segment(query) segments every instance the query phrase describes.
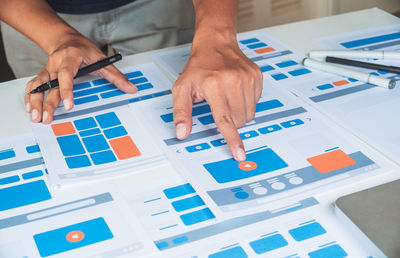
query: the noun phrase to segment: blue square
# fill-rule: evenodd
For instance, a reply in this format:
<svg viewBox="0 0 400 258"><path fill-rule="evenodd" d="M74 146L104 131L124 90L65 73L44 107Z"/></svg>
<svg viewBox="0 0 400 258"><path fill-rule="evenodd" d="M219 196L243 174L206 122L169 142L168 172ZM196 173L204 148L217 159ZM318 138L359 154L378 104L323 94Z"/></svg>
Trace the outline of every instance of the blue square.
<svg viewBox="0 0 400 258"><path fill-rule="evenodd" d="M302 69L299 69L287 72L293 76L298 76L306 74L311 73L311 71L305 68L300 68Z"/></svg>
<svg viewBox="0 0 400 258"><path fill-rule="evenodd" d="M289 61L285 61L278 63L276 63L276 67L277 66L281 68L289 67L290 66L297 65L298 63L292 60L287 60Z"/></svg>
<svg viewBox="0 0 400 258"><path fill-rule="evenodd" d="M67 135L69 136L65 136L57 137L57 141L64 156L70 156L83 154L86 152L85 151L81 142L78 136L76 135Z"/></svg>
<svg viewBox="0 0 400 258"><path fill-rule="evenodd" d="M274 250L281 248L288 245L288 243L283 237L281 234L276 234L261 239L250 242L249 244L256 254L261 254Z"/></svg>
<svg viewBox="0 0 400 258"><path fill-rule="evenodd" d="M317 222L313 222L315 223L308 224L289 230L290 235L297 241L302 241L321 235L326 233L326 230Z"/></svg>
<svg viewBox="0 0 400 258"><path fill-rule="evenodd" d="M95 116L95 117L101 128L107 128L115 126L122 124L121 123L117 116L114 112L109 112L111 113L106 113L101 115Z"/></svg>
<svg viewBox="0 0 400 258"><path fill-rule="evenodd" d="M123 126L120 126L116 127L104 130L104 134L108 140L109 139L110 139L127 135L127 132Z"/></svg>
<svg viewBox="0 0 400 258"><path fill-rule="evenodd" d="M79 155L81 156L77 156L69 157L65 158L68 168L72 169L84 167L88 167L92 165L87 155Z"/></svg>
<svg viewBox="0 0 400 258"><path fill-rule="evenodd" d="M103 135L96 135L94 136L93 136L82 138L82 140L88 152L95 152L109 149L110 148L108 143L104 137Z"/></svg>
<svg viewBox="0 0 400 258"><path fill-rule="evenodd" d="M37 144L35 145L28 146L27 145L26 150L29 154L40 152L40 149L38 145Z"/></svg>
<svg viewBox="0 0 400 258"><path fill-rule="evenodd" d="M270 71L275 70L275 68L269 65L263 65L265 66L261 66L260 69L262 72L266 72Z"/></svg>
<svg viewBox="0 0 400 258"><path fill-rule="evenodd" d="M276 73L278 74L273 74L271 75L273 79L278 80L280 80L288 78L289 77L282 73Z"/></svg>
<svg viewBox="0 0 400 258"><path fill-rule="evenodd" d="M108 163L113 162L117 160L114 154L111 150L107 150L109 151L104 151L91 154L90 155L90 156L92 160L95 165L99 165Z"/></svg>
<svg viewBox="0 0 400 258"><path fill-rule="evenodd" d="M75 119L74 124L77 130L84 130L92 128L97 127L97 125L93 117L89 117L87 118L76 120Z"/></svg>
<svg viewBox="0 0 400 258"><path fill-rule="evenodd" d="M321 90L326 90L332 88L334 88L334 86L330 84L325 84L317 86L318 89Z"/></svg>

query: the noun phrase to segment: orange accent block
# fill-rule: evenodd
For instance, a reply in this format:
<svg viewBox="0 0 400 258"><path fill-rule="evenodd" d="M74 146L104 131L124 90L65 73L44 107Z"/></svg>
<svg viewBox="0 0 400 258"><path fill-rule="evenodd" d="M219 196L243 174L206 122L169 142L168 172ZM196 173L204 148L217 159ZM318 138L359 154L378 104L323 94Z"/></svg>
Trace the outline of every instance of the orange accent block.
<svg viewBox="0 0 400 258"><path fill-rule="evenodd" d="M307 159L308 162L321 173L326 173L330 172L356 164L356 161L355 161L341 150L336 150L316 156Z"/></svg>
<svg viewBox="0 0 400 258"><path fill-rule="evenodd" d="M252 161L244 161L240 163L239 162L239 167L240 169L245 171L249 171L253 170L257 168L257 163L256 163Z"/></svg>
<svg viewBox="0 0 400 258"><path fill-rule="evenodd" d="M341 80L339 81L333 82L332 84L336 86L342 86L350 83L348 82L350 81L345 80Z"/></svg>
<svg viewBox="0 0 400 258"><path fill-rule="evenodd" d="M69 232L66 236L66 240L70 242L78 242L83 240L85 236L83 232L81 231L73 231Z"/></svg>
<svg viewBox="0 0 400 258"><path fill-rule="evenodd" d="M62 123L56 124L51 125L53 131L56 137L57 136L61 136L73 134L75 133L75 130L73 124L70 122L66 122Z"/></svg>
<svg viewBox="0 0 400 258"><path fill-rule="evenodd" d="M267 47L263 48L254 50L255 52L259 54L271 52L276 50L275 49L271 47Z"/></svg>
<svg viewBox="0 0 400 258"><path fill-rule="evenodd" d="M139 150L133 141L130 136L126 136L119 138L110 140L109 142L111 146L118 158L118 159L122 160L138 156L142 155L141 154Z"/></svg>

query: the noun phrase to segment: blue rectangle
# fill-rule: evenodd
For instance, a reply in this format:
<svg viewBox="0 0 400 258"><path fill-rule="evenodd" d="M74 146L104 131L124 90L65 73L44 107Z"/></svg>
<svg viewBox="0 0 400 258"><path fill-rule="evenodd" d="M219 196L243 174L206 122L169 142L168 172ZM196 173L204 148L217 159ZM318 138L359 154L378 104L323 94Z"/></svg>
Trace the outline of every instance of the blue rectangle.
<svg viewBox="0 0 400 258"><path fill-rule="evenodd" d="M110 83L107 79L103 78L95 80L92 81L93 85L97 86L100 85L108 83Z"/></svg>
<svg viewBox="0 0 400 258"><path fill-rule="evenodd" d="M208 207L204 209L193 212L181 215L180 217L184 224L188 226L189 225L197 224L198 223L215 218L215 216Z"/></svg>
<svg viewBox="0 0 400 258"><path fill-rule="evenodd" d="M377 71L378 73L382 75L386 74L389 72L378 70Z"/></svg>
<svg viewBox="0 0 400 258"><path fill-rule="evenodd" d="M77 84L73 86L73 91L81 90L83 89L90 88L91 86L90 82L85 82L83 83Z"/></svg>
<svg viewBox="0 0 400 258"><path fill-rule="evenodd" d="M334 88L334 86L330 84L322 84L324 85L320 85L315 88L318 88L320 90L326 90L332 88Z"/></svg>
<svg viewBox="0 0 400 258"><path fill-rule="evenodd" d="M247 258L248 256L242 247L238 246L236 246L236 247L224 250L217 253L210 254L208 257L211 258Z"/></svg>
<svg viewBox="0 0 400 258"><path fill-rule="evenodd" d="M208 116L199 117L198 120L204 125L206 125L214 123L214 120L212 115L206 115Z"/></svg>
<svg viewBox="0 0 400 258"><path fill-rule="evenodd" d="M192 186L188 183L186 184L185 184L177 186L163 190L164 193L168 199L172 199L186 195L190 194L195 193L195 191Z"/></svg>
<svg viewBox="0 0 400 258"><path fill-rule="evenodd" d="M26 149L27 153L31 154L34 153L40 152L39 144L38 146L37 144L35 145L27 146Z"/></svg>
<svg viewBox="0 0 400 258"><path fill-rule="evenodd" d="M174 241L172 241L175 245L182 244L186 242L188 242L188 240L189 240L187 236L181 236L183 237L179 237L172 240Z"/></svg>
<svg viewBox="0 0 400 258"><path fill-rule="evenodd" d="M281 123L281 126L285 128L288 128L299 125L303 124L305 123L301 120L299 119L296 119L292 120L284 122Z"/></svg>
<svg viewBox="0 0 400 258"><path fill-rule="evenodd" d="M76 135L67 135L69 136L65 136L57 137L57 141L64 156L70 156L84 154L85 150L78 136Z"/></svg>
<svg viewBox="0 0 400 258"><path fill-rule="evenodd" d="M222 146L227 144L226 140L223 138L215 140L214 140L210 142L214 147L217 147Z"/></svg>
<svg viewBox="0 0 400 258"><path fill-rule="evenodd" d="M129 79L133 78L134 77L144 76L142 75L144 74L140 71L133 71L135 72L130 72L125 74L125 76Z"/></svg>
<svg viewBox="0 0 400 258"><path fill-rule="evenodd" d="M79 132L79 134L81 137L85 137L97 134L100 134L101 132L99 128L95 128L91 129Z"/></svg>
<svg viewBox="0 0 400 258"><path fill-rule="evenodd" d="M201 197L197 195L195 196L184 199L176 201L175 201L171 203L174 209L178 212L184 211L190 209L201 206L205 205L204 201L200 198Z"/></svg>
<svg viewBox="0 0 400 258"><path fill-rule="evenodd" d="M297 241L303 241L307 239L315 237L326 233L326 230L317 222L313 222L315 223L307 224L305 225L300 227L289 230L290 235Z"/></svg>
<svg viewBox="0 0 400 258"><path fill-rule="evenodd" d="M302 69L298 69L291 71L288 72L288 73L293 76L298 76L310 73L312 72L309 69L305 68L300 68Z"/></svg>
<svg viewBox="0 0 400 258"><path fill-rule="evenodd" d="M255 137L259 135L256 131L253 130L251 131L240 133L240 135L241 139L244 140Z"/></svg>
<svg viewBox="0 0 400 258"><path fill-rule="evenodd" d="M73 93L75 99L76 98L86 96L102 92L116 89L116 87L112 84L108 84L106 85L89 89L76 92Z"/></svg>
<svg viewBox="0 0 400 258"><path fill-rule="evenodd" d="M82 138L84 145L89 152L94 152L106 150L110 148L109 144L108 143L103 135L99 134L99 135L90 136L88 137Z"/></svg>
<svg viewBox="0 0 400 258"><path fill-rule="evenodd" d="M275 124L274 125L263 127L258 129L258 131L262 134L267 134L273 132L278 131L282 129L279 125Z"/></svg>
<svg viewBox="0 0 400 258"><path fill-rule="evenodd" d="M29 172L22 174L22 177L24 180L28 180L34 178L43 176L43 171L41 170L37 170L35 171Z"/></svg>
<svg viewBox="0 0 400 258"><path fill-rule="evenodd" d="M270 71L275 70L275 68L269 65L263 65L265 66L261 66L260 69L262 72L266 72Z"/></svg>
<svg viewBox="0 0 400 258"><path fill-rule="evenodd" d="M114 237L112 233L104 219L105 218L97 218L92 220L86 221L72 225L49 231L34 235L33 237L41 257L45 257L61 253L78 248L111 239ZM79 232L83 235L82 239L75 242L73 241L69 241L67 237L68 234L72 234L75 232Z"/></svg>
<svg viewBox="0 0 400 258"><path fill-rule="evenodd" d="M100 100L98 99L100 98L96 95L92 95L92 96L85 97L77 99L74 99L74 104L77 105L88 103L96 101Z"/></svg>
<svg viewBox="0 0 400 258"><path fill-rule="evenodd" d="M205 168L218 183L224 183L236 181L266 173L278 170L284 168L289 165L279 157L273 150L269 148L264 149L260 150L247 154L247 158L245 162L249 162L250 161L255 163L258 165L252 170L245 171L239 168L239 162L233 159L233 158L206 164L203 165Z"/></svg>
<svg viewBox="0 0 400 258"><path fill-rule="evenodd" d="M257 103L256 106L256 112L260 112L273 109L276 108L284 106L279 100L275 99L273 100Z"/></svg>
<svg viewBox="0 0 400 258"><path fill-rule="evenodd" d="M28 205L32 204L51 199L52 198L44 181L42 179L38 181L31 182L24 184L22 184L6 188L0 189L0 211L11 209Z"/></svg>
<svg viewBox="0 0 400 258"><path fill-rule="evenodd" d="M309 253L308 254L310 258L341 258L346 257L348 256L346 252L338 245L337 244L335 245L329 246L322 249L317 250Z"/></svg>
<svg viewBox="0 0 400 258"><path fill-rule="evenodd" d="M136 85L136 86L139 92L140 91L150 89L155 87L150 83L144 83L146 84Z"/></svg>
<svg viewBox="0 0 400 258"><path fill-rule="evenodd" d="M192 112L192 116L195 116L210 113L211 111L209 105L201 105L203 106L199 106L193 107ZM169 113L160 116L163 121L167 123L173 121L173 113Z"/></svg>
<svg viewBox="0 0 400 258"><path fill-rule="evenodd" d="M352 78L348 78L348 81L353 82L357 82L358 80Z"/></svg>
<svg viewBox="0 0 400 258"><path fill-rule="evenodd" d="M121 123L117 116L114 112L109 112L111 113L106 113L101 115L95 116L96 119L102 129L111 127L116 126L121 124Z"/></svg>
<svg viewBox="0 0 400 258"><path fill-rule="evenodd" d="M398 39L400 38L400 32L396 32L398 33L393 33L377 36L361 39L351 41L347 42L339 43L346 48L352 48L359 47L363 46L377 43L391 40Z"/></svg>
<svg viewBox="0 0 400 258"><path fill-rule="evenodd" d="M270 236L257 240L250 242L249 244L256 254L261 254L274 250L281 248L288 245L288 243L283 237L281 234L276 234L271 236Z"/></svg>
<svg viewBox="0 0 400 258"><path fill-rule="evenodd" d="M15 151L12 149L6 149L8 150L4 150L0 151L0 160L2 160L12 158L16 156Z"/></svg>
<svg viewBox="0 0 400 258"><path fill-rule="evenodd" d="M190 146L185 147L186 150L191 153L194 152L202 151L203 150L209 149L212 147L207 143L200 143L202 144L198 144Z"/></svg>
<svg viewBox="0 0 400 258"><path fill-rule="evenodd" d="M278 73L276 74L272 74L271 77L276 80L280 80L288 78L288 76L282 73Z"/></svg>
<svg viewBox="0 0 400 258"><path fill-rule="evenodd" d="M257 38L249 38L251 39L242 40L239 42L246 45L247 44L256 43L254 42L258 42L261 41Z"/></svg>
<svg viewBox="0 0 400 258"><path fill-rule="evenodd" d="M276 63L275 65L281 68L289 67L290 66L297 65L298 63L292 60L286 60L288 61L279 62L281 63Z"/></svg>
<svg viewBox="0 0 400 258"><path fill-rule="evenodd" d="M127 135L127 132L123 126L117 126L119 127L110 128L112 129L107 129L103 131L107 139L110 139Z"/></svg>
<svg viewBox="0 0 400 258"><path fill-rule="evenodd" d="M73 121L74 124L77 130L84 130L92 128L97 127L97 123L95 121L93 117L87 117L89 118L85 118Z"/></svg>
<svg viewBox="0 0 400 258"><path fill-rule="evenodd" d="M91 154L90 155L90 156L92 160L95 165L99 165L108 163L113 162L117 160L114 154L111 150L107 150L109 151L104 151Z"/></svg>
<svg viewBox="0 0 400 258"><path fill-rule="evenodd" d="M145 77L141 77L137 78L134 78L129 80L130 82L134 84L138 84L146 82L148 82L148 79Z"/></svg>
<svg viewBox="0 0 400 258"><path fill-rule="evenodd" d="M18 175L13 175L15 176L4 177L6 178L0 178L0 185L3 185L13 183L20 181L20 179Z"/></svg>
<svg viewBox="0 0 400 258"><path fill-rule="evenodd" d="M73 169L77 168L88 167L92 165L87 155L79 155L81 156L77 156L69 157L65 158L68 168Z"/></svg>
<svg viewBox="0 0 400 258"><path fill-rule="evenodd" d="M260 48L265 47L268 45L262 42L259 43L258 43L246 45L249 49L256 49Z"/></svg>
<svg viewBox="0 0 400 258"><path fill-rule="evenodd" d="M122 95L126 94L126 93L118 89L116 90L103 93L100 94L100 96L104 99L110 98L113 97Z"/></svg>

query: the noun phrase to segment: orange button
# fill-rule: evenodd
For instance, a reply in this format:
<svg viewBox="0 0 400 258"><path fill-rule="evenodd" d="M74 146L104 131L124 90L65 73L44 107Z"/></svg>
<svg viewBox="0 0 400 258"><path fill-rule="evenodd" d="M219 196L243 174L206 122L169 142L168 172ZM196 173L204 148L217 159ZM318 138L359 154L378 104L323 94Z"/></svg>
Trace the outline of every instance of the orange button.
<svg viewBox="0 0 400 258"><path fill-rule="evenodd" d="M138 156L142 155L141 154L139 150L136 146L132 139L128 136L124 136L119 138L113 139L109 141L110 144L115 153L120 160L126 159Z"/></svg>
<svg viewBox="0 0 400 258"><path fill-rule="evenodd" d="M356 164L356 161L355 161L345 153L341 150L337 150L329 152L316 156L307 159L308 162L321 173L327 173Z"/></svg>
<svg viewBox="0 0 400 258"><path fill-rule="evenodd" d="M66 236L67 241L72 242L78 242L84 239L85 236L83 232L79 231L73 231L69 232Z"/></svg>
<svg viewBox="0 0 400 258"><path fill-rule="evenodd" d="M61 136L73 134L75 133L75 130L73 124L70 122L66 122L62 123L56 124L51 125L53 131L56 137L57 136Z"/></svg>
<svg viewBox="0 0 400 258"><path fill-rule="evenodd" d="M240 163L239 164L239 168L242 170L249 171L253 170L257 168L257 163L256 163L252 161L244 161Z"/></svg>
<svg viewBox="0 0 400 258"><path fill-rule="evenodd" d="M276 50L275 49L271 47L267 47L263 48L254 50L255 52L259 54L271 52Z"/></svg>
<svg viewBox="0 0 400 258"><path fill-rule="evenodd" d="M338 81L331 83L334 84L336 86L340 86L344 85L349 84L349 81L345 80L342 80Z"/></svg>

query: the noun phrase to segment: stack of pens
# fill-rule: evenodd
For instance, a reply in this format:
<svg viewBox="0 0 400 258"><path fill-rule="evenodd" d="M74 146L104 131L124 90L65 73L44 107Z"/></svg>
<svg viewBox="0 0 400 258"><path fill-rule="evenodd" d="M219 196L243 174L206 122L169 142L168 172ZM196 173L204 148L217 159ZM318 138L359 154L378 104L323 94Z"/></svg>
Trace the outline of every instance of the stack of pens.
<svg viewBox="0 0 400 258"><path fill-rule="evenodd" d="M346 59L344 58L353 58L384 59L395 59L400 60L400 52L392 51L365 51L361 50L353 51L336 51L310 51L309 58L306 58L302 61L304 66L354 79L371 84L389 89L393 89L396 85L396 81L394 80L349 68L349 66L359 67L393 73L400 74L400 67L384 65L373 63L364 62L356 60Z"/></svg>

